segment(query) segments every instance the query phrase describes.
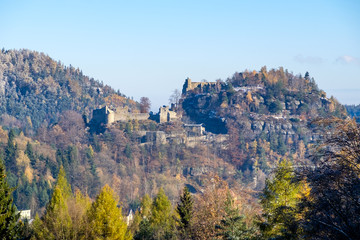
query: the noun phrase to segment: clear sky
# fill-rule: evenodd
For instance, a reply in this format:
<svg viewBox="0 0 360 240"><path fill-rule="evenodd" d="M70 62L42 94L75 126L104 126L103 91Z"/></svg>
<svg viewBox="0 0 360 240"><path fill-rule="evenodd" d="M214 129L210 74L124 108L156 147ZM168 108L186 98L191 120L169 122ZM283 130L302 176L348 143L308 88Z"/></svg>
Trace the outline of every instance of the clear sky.
<svg viewBox="0 0 360 240"><path fill-rule="evenodd" d="M153 104L153 110L164 104L168 104L168 99L174 89L181 89L185 78L190 77L193 81L225 79L236 72L253 69L258 70L265 65L270 69L282 66L295 74L308 72L314 77L320 88L335 96L340 102L350 104L360 104L360 0L263 1L240 0L234 1L221 0L143 1L92 1L6 0L0 0L0 48L11 49L25 48L42 52L66 65L70 64L83 70L84 74L99 80L138 100L143 96L149 97Z"/></svg>

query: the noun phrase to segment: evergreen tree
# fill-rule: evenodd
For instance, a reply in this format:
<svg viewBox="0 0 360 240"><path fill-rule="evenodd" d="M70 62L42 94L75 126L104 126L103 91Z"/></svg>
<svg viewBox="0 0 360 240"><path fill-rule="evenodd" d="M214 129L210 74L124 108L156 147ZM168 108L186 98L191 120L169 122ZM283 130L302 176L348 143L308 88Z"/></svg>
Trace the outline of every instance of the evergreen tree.
<svg viewBox="0 0 360 240"><path fill-rule="evenodd" d="M299 228L297 211L300 200L301 192L300 183L295 181L294 182L295 176L291 162L287 160L282 160L275 171L273 180L266 179L266 184L261 197L261 203L263 210L264 221L260 225L260 230L265 238L278 239L298 239Z"/></svg>
<svg viewBox="0 0 360 240"><path fill-rule="evenodd" d="M13 129L11 129L8 134L8 140L7 145L5 149L5 164L8 169L8 171L10 171L14 173L17 173L16 159L17 151L17 145L15 142L15 133Z"/></svg>
<svg viewBox="0 0 360 240"><path fill-rule="evenodd" d="M219 231L218 236L225 240L233 240L252 239L254 236L254 229L248 229L244 220L244 216L239 214L239 210L235 205L234 201L229 192L227 194L227 198L225 202L225 214L219 225L216 226L217 230Z"/></svg>
<svg viewBox="0 0 360 240"><path fill-rule="evenodd" d="M14 204L13 205L12 193L14 189L9 187L6 178L6 173L5 166L0 158L0 239L17 239L19 229L17 223L19 216L16 212L16 208Z"/></svg>
<svg viewBox="0 0 360 240"><path fill-rule="evenodd" d="M31 165L34 166L35 166L36 162L35 154L34 153L32 144L29 142L27 142L26 148L24 153L27 154L28 158L29 157Z"/></svg>
<svg viewBox="0 0 360 240"><path fill-rule="evenodd" d="M187 187L184 187L183 193L180 197L180 201L177 206L176 210L180 217L179 222L179 229L183 239L191 239L191 231L190 233L191 227L191 223L193 208L193 200L189 191Z"/></svg>
<svg viewBox="0 0 360 240"><path fill-rule="evenodd" d="M92 205L87 214L91 231L90 239L132 239L131 233L127 230L127 226L123 218L121 211L117 206L118 201L117 200L112 189L107 185L105 185L93 204Z"/></svg>

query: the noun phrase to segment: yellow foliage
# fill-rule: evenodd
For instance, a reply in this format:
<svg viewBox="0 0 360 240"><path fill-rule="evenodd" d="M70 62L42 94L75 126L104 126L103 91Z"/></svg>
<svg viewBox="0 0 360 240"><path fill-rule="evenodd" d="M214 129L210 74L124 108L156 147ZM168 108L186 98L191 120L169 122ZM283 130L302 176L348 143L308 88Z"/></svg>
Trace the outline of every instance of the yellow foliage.
<svg viewBox="0 0 360 240"><path fill-rule="evenodd" d="M28 124L31 129L33 126L30 116L27 116L26 119Z"/></svg>
<svg viewBox="0 0 360 240"><path fill-rule="evenodd" d="M30 162L30 160L26 154L25 155L23 151L19 151L18 157L17 157L16 161L18 166L28 166Z"/></svg>
<svg viewBox="0 0 360 240"><path fill-rule="evenodd" d="M227 102L224 101L220 106L222 108L227 108L228 106Z"/></svg>
<svg viewBox="0 0 360 240"><path fill-rule="evenodd" d="M27 166L26 167L24 173L24 174L27 178L29 182L29 183L33 183L32 182L34 176L33 174L33 170L29 165Z"/></svg>
<svg viewBox="0 0 360 240"><path fill-rule="evenodd" d="M47 183L48 183L51 188L52 186L55 181L55 180L52 175L50 169L48 168L46 172L46 174L44 178Z"/></svg>
<svg viewBox="0 0 360 240"><path fill-rule="evenodd" d="M248 91L247 94L246 98L248 103L254 102L253 101L253 99L250 91Z"/></svg>
<svg viewBox="0 0 360 240"><path fill-rule="evenodd" d="M6 143L8 139L8 135L6 131L2 129L4 128L0 127L0 142L2 143Z"/></svg>

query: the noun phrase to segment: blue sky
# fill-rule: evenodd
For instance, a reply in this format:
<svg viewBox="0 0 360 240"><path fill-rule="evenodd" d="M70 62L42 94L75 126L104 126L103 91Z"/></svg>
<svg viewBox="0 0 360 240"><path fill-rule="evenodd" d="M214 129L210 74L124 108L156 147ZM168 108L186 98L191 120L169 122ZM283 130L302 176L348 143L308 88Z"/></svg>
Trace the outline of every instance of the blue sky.
<svg viewBox="0 0 360 240"><path fill-rule="evenodd" d="M340 102L350 104L360 104L360 1L341 0L337 1L246 1L210 1L135 1L44 1L22 1L0 0L0 48L15 49L25 48L43 52L67 65L81 68L85 74L100 80L136 100L143 96L149 97L153 104L153 110L164 104L168 104L168 99L174 89L181 89L185 78L190 77L193 81L225 79L234 73L247 69L258 70L265 65L270 69L282 66L295 74L308 72L314 77L320 88L335 96Z"/></svg>

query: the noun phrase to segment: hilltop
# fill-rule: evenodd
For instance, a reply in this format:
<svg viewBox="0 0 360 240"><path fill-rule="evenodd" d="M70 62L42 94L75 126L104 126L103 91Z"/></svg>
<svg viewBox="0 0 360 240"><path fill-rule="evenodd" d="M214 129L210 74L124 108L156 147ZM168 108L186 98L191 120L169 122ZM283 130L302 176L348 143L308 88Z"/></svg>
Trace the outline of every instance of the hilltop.
<svg viewBox="0 0 360 240"><path fill-rule="evenodd" d="M2 117L2 125L21 128L24 131L30 132L35 131L42 125L46 127L59 121L62 113L69 110L72 110L80 114L90 115L88 114L100 105L110 105L116 107L122 107L127 106L135 110L139 108L138 104L119 92L107 85L83 74L81 70L76 69L72 66L65 66L60 62L54 60L43 53L27 50L3 50L0 53L0 113Z"/></svg>

